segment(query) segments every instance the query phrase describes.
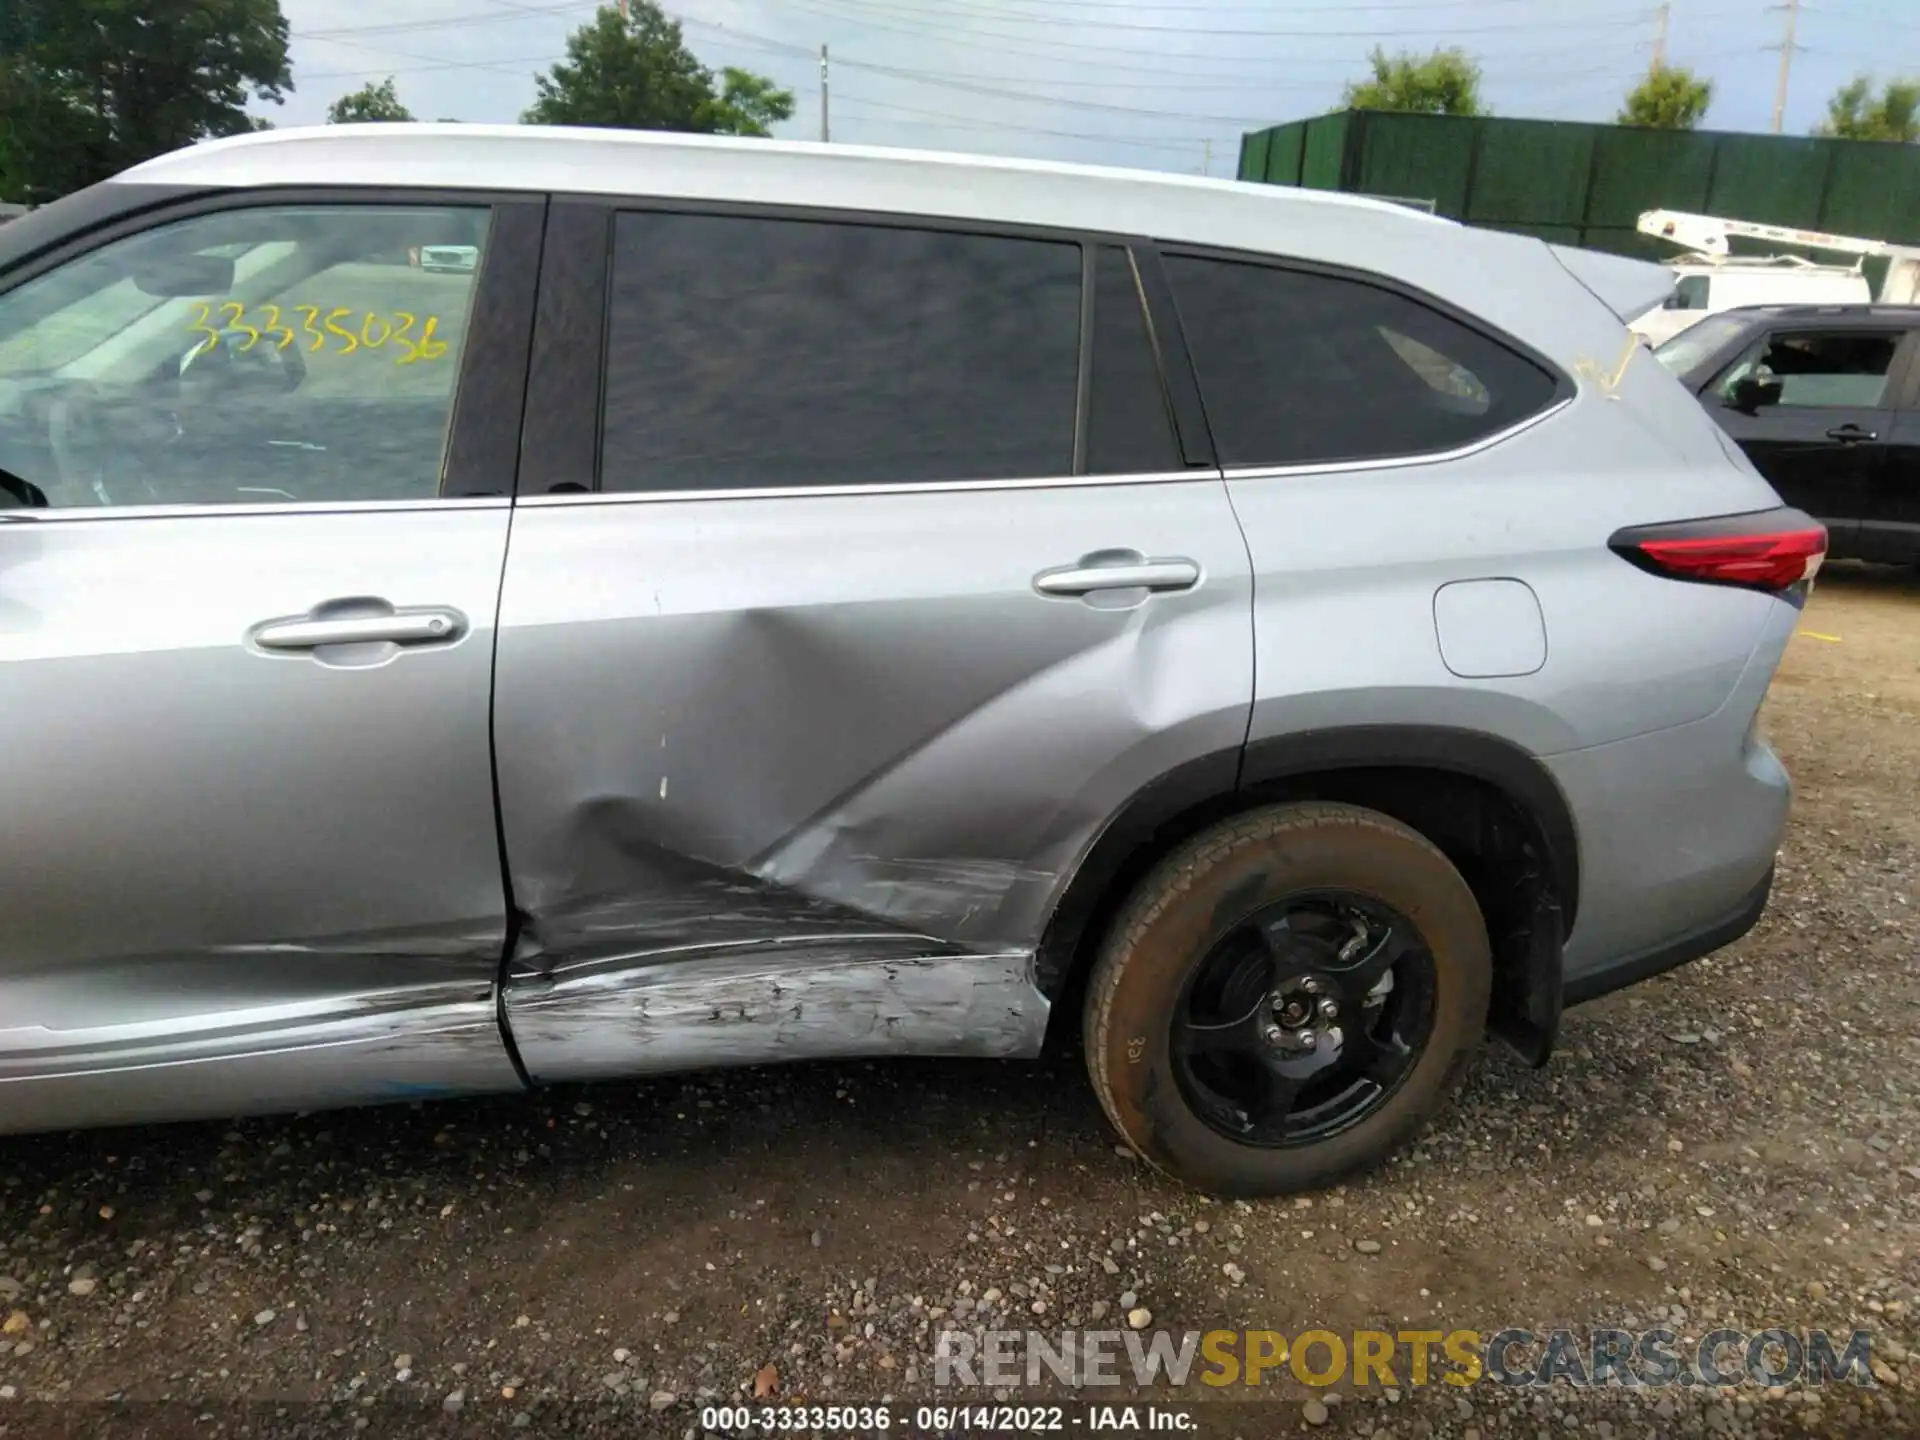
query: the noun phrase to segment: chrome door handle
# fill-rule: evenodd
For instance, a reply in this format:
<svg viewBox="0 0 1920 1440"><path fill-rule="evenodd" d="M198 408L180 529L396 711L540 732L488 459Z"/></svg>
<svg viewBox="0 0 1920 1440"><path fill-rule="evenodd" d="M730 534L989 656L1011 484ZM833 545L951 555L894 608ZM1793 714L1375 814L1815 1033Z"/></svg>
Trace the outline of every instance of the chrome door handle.
<svg viewBox="0 0 1920 1440"><path fill-rule="evenodd" d="M405 646L446 642L458 637L465 629L464 617L451 609L432 609L393 614L291 619L267 623L253 631L253 641L264 649L288 651L313 650L324 646L384 642Z"/></svg>
<svg viewBox="0 0 1920 1440"><path fill-rule="evenodd" d="M1154 591L1179 591L1193 588L1201 578L1200 566L1190 560L1171 559L1102 565L1080 565L1042 572L1034 578L1035 588L1045 595L1079 596L1105 590L1142 588Z"/></svg>
<svg viewBox="0 0 1920 1440"><path fill-rule="evenodd" d="M1828 438L1844 444L1877 440L1877 433L1852 423L1848 423L1829 429L1826 433Z"/></svg>

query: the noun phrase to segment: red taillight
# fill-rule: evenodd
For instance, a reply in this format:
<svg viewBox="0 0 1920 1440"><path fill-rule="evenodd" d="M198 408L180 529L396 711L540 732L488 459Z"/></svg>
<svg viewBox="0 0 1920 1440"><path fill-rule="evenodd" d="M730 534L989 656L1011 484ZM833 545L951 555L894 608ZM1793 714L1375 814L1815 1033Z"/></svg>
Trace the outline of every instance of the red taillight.
<svg viewBox="0 0 1920 1440"><path fill-rule="evenodd" d="M1827 549L1827 533L1822 527L1779 534L1645 541L1638 548L1660 570L1694 579L1780 590L1815 576Z"/></svg>
<svg viewBox="0 0 1920 1440"><path fill-rule="evenodd" d="M1612 547L1625 558L1654 573L1677 579L1783 592L1814 578L1825 556L1829 542L1825 528L1799 511L1784 510L1758 515L1727 517L1623 532L1613 538Z"/></svg>

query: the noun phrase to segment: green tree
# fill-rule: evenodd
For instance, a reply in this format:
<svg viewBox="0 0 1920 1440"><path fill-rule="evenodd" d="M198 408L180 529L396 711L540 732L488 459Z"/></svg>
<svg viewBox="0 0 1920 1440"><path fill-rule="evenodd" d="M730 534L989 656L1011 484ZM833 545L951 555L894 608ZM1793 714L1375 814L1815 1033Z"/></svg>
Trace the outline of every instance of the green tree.
<svg viewBox="0 0 1920 1440"><path fill-rule="evenodd" d="M1458 48L1437 49L1424 56L1405 50L1390 56L1378 45L1369 56L1370 78L1349 83L1344 90L1346 108L1471 116L1489 113L1478 98L1481 75L1479 64Z"/></svg>
<svg viewBox="0 0 1920 1440"><path fill-rule="evenodd" d="M522 117L524 123L598 126L700 133L767 135L772 124L791 118L794 96L765 77L728 67L721 82L684 44L681 27L650 0L631 0L626 17L614 6L604 6L568 40L567 58L536 77L537 99Z"/></svg>
<svg viewBox="0 0 1920 1440"><path fill-rule="evenodd" d="M330 105L327 112L327 122L335 124L374 122L407 122L415 118L398 99L392 76L382 81L368 84L360 89L341 96Z"/></svg>
<svg viewBox="0 0 1920 1440"><path fill-rule="evenodd" d="M1620 125L1673 130L1692 130L1703 119L1710 105L1713 92L1712 82L1683 67L1660 65L1629 92L1615 123Z"/></svg>
<svg viewBox="0 0 1920 1440"><path fill-rule="evenodd" d="M1814 134L1842 138L1912 143L1920 139L1920 80L1890 80L1876 96L1872 77L1862 74L1840 88L1829 101L1827 118L1814 128Z"/></svg>
<svg viewBox="0 0 1920 1440"><path fill-rule="evenodd" d="M250 99L280 100L292 86L287 59L288 27L277 0L0 0L0 185L11 198L43 203L145 160L206 138L245 133L257 127L245 108Z"/></svg>

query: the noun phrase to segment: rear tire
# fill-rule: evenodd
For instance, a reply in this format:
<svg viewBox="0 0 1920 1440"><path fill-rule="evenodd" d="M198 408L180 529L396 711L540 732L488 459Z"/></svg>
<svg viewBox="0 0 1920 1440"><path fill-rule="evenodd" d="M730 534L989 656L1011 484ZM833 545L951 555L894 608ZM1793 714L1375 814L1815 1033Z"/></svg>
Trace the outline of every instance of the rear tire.
<svg viewBox="0 0 1920 1440"><path fill-rule="evenodd" d="M1087 996L1082 1030L1092 1083L1111 1122L1134 1150L1166 1174L1206 1192L1240 1196L1273 1195L1321 1186L1350 1171L1375 1164L1414 1134L1439 1101L1457 1085L1485 1030L1493 968L1486 926L1470 888L1447 858L1420 834L1380 813L1349 805L1315 802L1269 807L1230 818L1165 857L1130 896L1101 947Z"/></svg>

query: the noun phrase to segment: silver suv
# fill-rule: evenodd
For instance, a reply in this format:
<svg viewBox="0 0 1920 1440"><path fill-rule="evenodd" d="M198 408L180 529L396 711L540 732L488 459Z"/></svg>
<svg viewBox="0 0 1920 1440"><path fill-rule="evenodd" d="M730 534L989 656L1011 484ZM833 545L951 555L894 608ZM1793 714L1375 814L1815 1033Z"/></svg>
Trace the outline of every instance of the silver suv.
<svg viewBox="0 0 1920 1440"><path fill-rule="evenodd" d="M0 1126L13 1131L336 1106L822 1056L1035 1056L1051 1030L1080 1033L1104 1109L1140 1155L1197 1187L1251 1195L1316 1185L1404 1141L1489 1030L1543 1062L1562 1009L1739 937L1763 910L1790 786L1753 724L1826 540L1776 495L1621 322L1659 300L1666 272L1363 201L1199 180L845 148L463 125L269 132L182 151L23 217L0 234ZM409 263L453 247L472 267Z"/></svg>

